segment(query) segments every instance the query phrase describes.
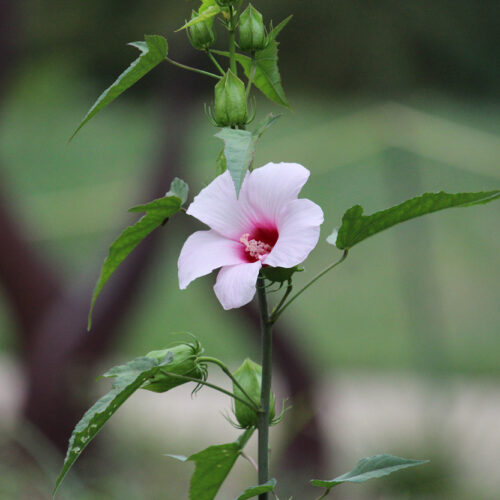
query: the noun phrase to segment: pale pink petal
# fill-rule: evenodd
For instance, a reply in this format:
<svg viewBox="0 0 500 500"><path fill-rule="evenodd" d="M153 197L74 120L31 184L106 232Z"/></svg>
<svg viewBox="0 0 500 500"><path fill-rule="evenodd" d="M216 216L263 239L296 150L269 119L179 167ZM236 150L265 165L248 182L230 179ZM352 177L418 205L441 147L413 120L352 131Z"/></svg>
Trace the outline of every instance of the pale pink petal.
<svg viewBox="0 0 500 500"><path fill-rule="evenodd" d="M263 261L263 263L273 267L281 267L290 268L303 262L318 242L320 231L320 226L323 221L323 213L320 207L308 199L297 199L288 204L278 218L277 225L279 237L273 249L270 253Z"/></svg>
<svg viewBox="0 0 500 500"><path fill-rule="evenodd" d="M234 185L229 172L227 171L215 179L196 196L186 212L206 224L212 229L224 236L231 239L237 240L252 226L251 219L246 209L248 205L236 199L236 193Z"/></svg>
<svg viewBox="0 0 500 500"><path fill-rule="evenodd" d="M217 297L225 310L240 307L250 302L254 297L256 290L256 283L259 272L261 268L261 261L224 267L219 272L214 289Z"/></svg>
<svg viewBox="0 0 500 500"><path fill-rule="evenodd" d="M247 177L241 189L240 198L241 202L247 203L252 207L254 220L275 223L282 209L289 202L297 198L299 193L309 176L309 171L304 167L295 163L269 163L264 166L256 169Z"/></svg>
<svg viewBox="0 0 500 500"><path fill-rule="evenodd" d="M232 240L225 238L214 231L198 231L191 235L186 241L181 251L178 261L178 272L180 288L185 289L191 281L207 274L219 267L235 265L247 261L242 258L241 244Z"/></svg>

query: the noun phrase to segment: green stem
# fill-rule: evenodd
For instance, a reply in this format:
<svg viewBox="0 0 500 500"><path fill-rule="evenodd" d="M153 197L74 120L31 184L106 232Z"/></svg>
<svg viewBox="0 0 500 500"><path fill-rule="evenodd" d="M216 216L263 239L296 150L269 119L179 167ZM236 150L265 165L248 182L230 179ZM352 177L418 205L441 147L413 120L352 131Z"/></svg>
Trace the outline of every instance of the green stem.
<svg viewBox="0 0 500 500"><path fill-rule="evenodd" d="M247 100L248 100L255 75L256 74L257 64L255 58L255 54L256 53L252 52L252 68L249 79L247 85L246 92L246 96Z"/></svg>
<svg viewBox="0 0 500 500"><path fill-rule="evenodd" d="M236 53L235 30L236 29L234 21L235 21L234 16L234 11L232 5L229 8L230 19L229 20L229 48L230 68L233 73L237 76Z"/></svg>
<svg viewBox="0 0 500 500"><path fill-rule="evenodd" d="M245 400L222 388L216 385L207 382L200 379L184 375L177 374L172 372L170 372L163 370L159 370L165 375L177 378L188 381L196 382L198 384L206 386L216 390L229 396L236 400L237 400L251 408L252 410L256 409Z"/></svg>
<svg viewBox="0 0 500 500"><path fill-rule="evenodd" d="M224 363L216 358L210 357L201 357L197 359L200 362L204 362L211 363L215 364L221 368L222 370L232 381L245 396L252 405L254 410L258 411L260 410L259 406L255 403L245 390L233 376L230 371Z"/></svg>
<svg viewBox="0 0 500 500"><path fill-rule="evenodd" d="M217 75L213 73L189 66L183 64L166 57L165 59L170 63L180 68L190 71L194 72L217 79L221 79L221 76Z"/></svg>
<svg viewBox="0 0 500 500"><path fill-rule="evenodd" d="M206 53L217 68L220 72L223 77L225 74L225 72L212 53L208 48L206 52Z"/></svg>
<svg viewBox="0 0 500 500"><path fill-rule="evenodd" d="M269 319L269 315L265 285L263 276L259 276L257 283L257 291L261 321L262 341L262 375L261 398L261 407L263 411L258 416L258 484L265 484L269 479L269 426L270 404L270 398L272 371L272 324ZM268 500L268 493L259 494L259 500Z"/></svg>
<svg viewBox="0 0 500 500"><path fill-rule="evenodd" d="M320 500L324 498L330 493L330 489L327 489L324 494L323 494L316 499L316 500Z"/></svg>
<svg viewBox="0 0 500 500"><path fill-rule="evenodd" d="M286 290L283 296L280 301L273 309L270 316L272 319L274 315L275 315L277 311L279 311L282 306L291 292L293 288L292 281L290 280L289 279Z"/></svg>
<svg viewBox="0 0 500 500"><path fill-rule="evenodd" d="M328 266L311 279L307 284L294 295L290 298L288 302L274 312L273 313L270 319L270 323L274 323L286 308L304 292L308 288L314 283L331 270L339 265L347 258L348 254L348 250L345 250L341 258L337 261Z"/></svg>

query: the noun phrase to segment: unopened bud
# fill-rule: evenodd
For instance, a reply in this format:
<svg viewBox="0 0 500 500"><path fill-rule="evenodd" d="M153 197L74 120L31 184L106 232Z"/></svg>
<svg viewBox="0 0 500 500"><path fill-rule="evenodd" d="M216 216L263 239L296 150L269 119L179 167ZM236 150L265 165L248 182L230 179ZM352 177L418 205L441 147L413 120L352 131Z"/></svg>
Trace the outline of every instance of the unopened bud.
<svg viewBox="0 0 500 500"><path fill-rule="evenodd" d="M196 342L194 343L185 343L166 349L149 352L146 357L157 359L161 363L168 355L173 355L173 359L164 366L164 371L172 373L176 375L181 375L203 380L206 374L206 370L203 364L199 362L199 356L202 354L203 350L200 344ZM165 392L189 381L159 372L141 388L156 392Z"/></svg>
<svg viewBox="0 0 500 500"><path fill-rule="evenodd" d="M233 376L245 391L247 395L243 393L239 387L233 383L233 389L234 395L244 400L248 400L247 394L257 406L260 406L261 389L262 381L262 367L247 358L240 367L234 372ZM234 413L238 422L243 428L247 428L257 426L258 420L258 416L257 412L241 401L235 400L234 407ZM275 408L274 397L271 391L270 396L270 414L269 418L271 422L275 415Z"/></svg>
<svg viewBox="0 0 500 500"><path fill-rule="evenodd" d="M188 27L189 33L189 39L192 45L195 49L202 50L206 50L212 47L215 42L216 38L215 32L213 28L213 17L205 21L200 21ZM197 18L198 13L193 10L191 19Z"/></svg>
<svg viewBox="0 0 500 500"><path fill-rule="evenodd" d="M215 120L218 126L224 127L231 126L244 125L248 119L248 112L245 88L244 84L230 69L226 74L215 86Z"/></svg>
<svg viewBox="0 0 500 500"><path fill-rule="evenodd" d="M239 24L239 45L242 50L247 51L256 51L264 49L267 44L267 37L262 15L262 14L250 4L241 14Z"/></svg>

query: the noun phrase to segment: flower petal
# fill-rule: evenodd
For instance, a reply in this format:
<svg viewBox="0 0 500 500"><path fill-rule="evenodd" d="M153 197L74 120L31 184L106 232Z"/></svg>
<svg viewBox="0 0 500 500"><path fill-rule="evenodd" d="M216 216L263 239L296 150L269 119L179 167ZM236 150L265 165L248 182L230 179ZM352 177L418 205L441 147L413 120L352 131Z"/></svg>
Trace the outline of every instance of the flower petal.
<svg viewBox="0 0 500 500"><path fill-rule="evenodd" d="M229 172L226 171L215 179L196 196L187 210L187 214L192 215L225 237L238 241L242 234L248 232L248 228L252 226L251 220L248 214L245 210L246 204L237 199L234 185Z"/></svg>
<svg viewBox="0 0 500 500"><path fill-rule="evenodd" d="M252 171L243 184L240 195L240 201L249 203L253 209L254 217L257 221L265 221L276 223L282 209L291 201L297 198L300 191L310 175L309 170L297 163L269 163Z"/></svg>
<svg viewBox="0 0 500 500"><path fill-rule="evenodd" d="M261 266L260 260L253 263L248 263L224 267L219 272L214 289L217 297L225 310L240 307L250 302L254 297L256 290L256 282Z"/></svg>
<svg viewBox="0 0 500 500"><path fill-rule="evenodd" d="M289 203L280 215L277 222L279 237L272 251L263 261L263 263L273 267L281 267L290 268L303 262L318 242L320 231L320 226L324 219L322 210L318 205L307 199L298 199Z"/></svg>
<svg viewBox="0 0 500 500"><path fill-rule="evenodd" d="M180 288L185 289L191 281L207 274L219 267L235 265L247 261L242 258L241 244L232 240L225 238L214 231L198 231L191 235L186 241L181 251L178 261L178 272Z"/></svg>

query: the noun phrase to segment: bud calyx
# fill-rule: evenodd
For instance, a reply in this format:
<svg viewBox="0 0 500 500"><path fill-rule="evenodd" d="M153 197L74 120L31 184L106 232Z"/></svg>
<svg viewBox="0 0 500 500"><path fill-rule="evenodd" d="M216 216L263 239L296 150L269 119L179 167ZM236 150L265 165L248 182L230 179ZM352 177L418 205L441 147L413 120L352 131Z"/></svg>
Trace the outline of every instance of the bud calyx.
<svg viewBox="0 0 500 500"><path fill-rule="evenodd" d="M244 125L248 119L248 111L245 87L244 83L230 70L224 75L215 87L215 121L217 125L223 127Z"/></svg>
<svg viewBox="0 0 500 500"><path fill-rule="evenodd" d="M264 49L267 45L267 36L265 26L264 26L262 14L250 4L241 14L239 24L239 45L242 50L249 51L256 51Z"/></svg>
<svg viewBox="0 0 500 500"><path fill-rule="evenodd" d="M212 47L216 39L216 35L213 26L213 18L206 19L208 20L198 22L189 26L188 31L189 36L188 37L193 47L199 50L206 50ZM193 10L191 19L195 19L199 15Z"/></svg>
<svg viewBox="0 0 500 500"><path fill-rule="evenodd" d="M260 404L262 377L262 370L261 366L247 358L240 367L235 371L233 375L236 380L245 391L247 395L246 396L237 385L233 383L233 394L244 400L248 400L247 394L258 408ZM243 428L247 428L257 426L258 420L258 415L256 410L254 410L240 401L235 400L234 405L234 413L239 425ZM274 395L270 392L270 413L269 420L272 421L275 415Z"/></svg>
<svg viewBox="0 0 500 500"><path fill-rule="evenodd" d="M173 359L164 365L164 372L168 372L176 375L186 376L202 380L206 380L206 368L204 364L199 362L199 358L203 351L203 347L196 341L183 343L170 348L149 352L146 357L157 359L160 364L168 356L173 356ZM148 380L141 388L156 392L165 392L188 381L159 371L153 378Z"/></svg>

